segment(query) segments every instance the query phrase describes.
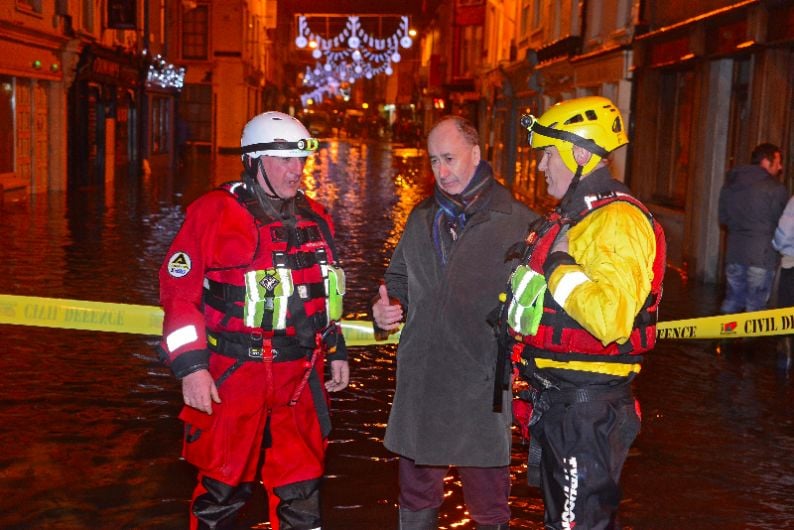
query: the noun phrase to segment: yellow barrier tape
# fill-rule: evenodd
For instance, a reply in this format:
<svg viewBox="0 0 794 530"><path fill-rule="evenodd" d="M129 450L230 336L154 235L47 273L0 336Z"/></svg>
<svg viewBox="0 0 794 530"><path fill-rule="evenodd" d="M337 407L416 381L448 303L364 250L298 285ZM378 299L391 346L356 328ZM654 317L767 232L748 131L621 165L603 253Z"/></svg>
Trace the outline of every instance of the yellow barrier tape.
<svg viewBox="0 0 794 530"><path fill-rule="evenodd" d="M726 339L794 334L794 306L784 308L772 309L753 312L730 314L662 322L657 323L657 338L661 340L666 339Z"/></svg>
<svg viewBox="0 0 794 530"><path fill-rule="evenodd" d="M158 336L162 333L163 312L160 307L152 306L0 294L0 324L7 324L139 334ZM657 338L661 340L670 339L724 339L794 334L794 307L788 307L754 312L731 314L661 322L657 326ZM363 346L375 344L396 344L399 339L399 332L382 341L375 339L371 322L364 320L342 320L341 325L347 344L351 346Z"/></svg>
<svg viewBox="0 0 794 530"><path fill-rule="evenodd" d="M161 308L152 306L99 302L53 298L7 295L0 294L0 324L8 324L138 334L158 336L162 333L163 312ZM396 344L399 339L399 333L392 334L385 340L375 340L371 322L362 320L342 320L341 325L348 346L362 346L374 344Z"/></svg>

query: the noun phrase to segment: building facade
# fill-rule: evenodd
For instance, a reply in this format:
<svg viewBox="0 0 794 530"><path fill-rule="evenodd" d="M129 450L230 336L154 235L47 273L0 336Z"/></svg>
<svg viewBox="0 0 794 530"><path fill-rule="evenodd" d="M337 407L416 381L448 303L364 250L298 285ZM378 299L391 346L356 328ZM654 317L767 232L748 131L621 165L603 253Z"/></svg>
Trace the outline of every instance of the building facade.
<svg viewBox="0 0 794 530"><path fill-rule="evenodd" d="M225 1L192 0L168 3L168 19L174 22L167 29L173 57L186 68L185 83L180 97L178 115L185 128L186 141L189 149L209 157L215 180L219 182L237 177L240 170L239 144L242 127L255 114L280 107L279 95L283 77L283 69L275 53L278 11L276 0L243 0Z"/></svg>
<svg viewBox="0 0 794 530"><path fill-rule="evenodd" d="M103 186L117 178L123 178L139 173L144 160L172 151L173 121L158 129L161 105L153 104L155 91L162 90L158 83L161 78L149 79L149 71L155 56L161 63L166 52L164 2L157 0L108 0L97 2L74 0L9 0L0 8L0 117L4 138L0 151L0 184L5 199L21 199L32 193ZM169 99L175 99L176 91L170 89ZM173 154L168 154L168 163L173 163Z"/></svg>
<svg viewBox="0 0 794 530"><path fill-rule="evenodd" d="M17 1L3 3L0 9L0 105L0 190L3 196L12 199L23 197L32 192L42 192L51 189L64 189L66 185L67 143L66 124L67 116L66 86L70 81L71 73L79 53L75 48L69 35L70 22L66 14L56 12L55 2L44 3Z"/></svg>
<svg viewBox="0 0 794 530"><path fill-rule="evenodd" d="M794 3L778 1L744 1L733 3L712 1L698 3L678 2L649 4L644 16L648 23L648 30L634 39L634 123L630 182L643 200L654 205L654 211L665 227L669 241L669 261L685 273L707 281L720 281L722 272L723 239L718 222L718 198L725 174L733 165L748 163L754 146L765 141L780 145L784 153L784 175L791 190L794 176Z"/></svg>
<svg viewBox="0 0 794 530"><path fill-rule="evenodd" d="M612 157L612 173L631 187L665 226L669 242L668 263L682 274L710 282L721 281L723 239L717 219L717 201L725 173L734 164L747 162L753 146L766 141L780 145L784 152L784 174L790 189L794 189L794 91L794 3L782 0L725 0L650 2L639 0L482 0L444 0L437 10L441 35L423 73L427 87L438 87L432 96L452 103L446 111L476 117L486 155L499 177L530 204L542 210L555 204L546 194L545 180L536 171L536 160L518 123L522 113L539 115L556 102L575 97L601 94L615 101L630 127L631 143ZM454 34L462 32L481 53L475 53L471 73L457 78L466 45L455 46ZM477 6L483 18L459 19L457 12ZM474 23L478 29L461 29L463 23Z"/></svg>

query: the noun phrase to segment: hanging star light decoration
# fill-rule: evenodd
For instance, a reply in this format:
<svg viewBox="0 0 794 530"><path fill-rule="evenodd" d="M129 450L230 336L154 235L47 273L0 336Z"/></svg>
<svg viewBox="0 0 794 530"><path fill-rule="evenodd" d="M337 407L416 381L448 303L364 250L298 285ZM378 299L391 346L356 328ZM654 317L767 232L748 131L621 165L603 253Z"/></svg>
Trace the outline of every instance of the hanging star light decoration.
<svg viewBox="0 0 794 530"><path fill-rule="evenodd" d="M409 34L409 20L407 16L401 16L398 28L392 35L386 38L375 37L362 28L359 16L349 16L343 29L334 37L324 37L311 29L306 16L299 16L295 44L300 49L313 46L312 57L318 60L314 68L307 67L302 83L313 90L301 97L305 106L309 99L319 101L338 92L339 87L346 83L351 84L361 77L369 79L381 73L388 75L393 73L392 63L398 63L401 59L399 48L411 48L413 41Z"/></svg>

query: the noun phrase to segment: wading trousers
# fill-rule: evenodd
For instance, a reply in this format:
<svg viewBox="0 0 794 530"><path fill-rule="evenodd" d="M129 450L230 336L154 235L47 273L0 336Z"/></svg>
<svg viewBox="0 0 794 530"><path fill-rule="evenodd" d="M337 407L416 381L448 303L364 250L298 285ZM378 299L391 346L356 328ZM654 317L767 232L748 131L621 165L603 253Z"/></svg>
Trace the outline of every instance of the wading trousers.
<svg viewBox="0 0 794 530"><path fill-rule="evenodd" d="M259 471L268 497L270 522L272 530L309 530L321 527L319 491L320 480L323 475L327 433L318 420L318 412L327 419L327 401L320 379L320 366L314 366L314 372L294 405L289 403L308 368L306 361L270 362L242 362L218 355L211 355L210 371L215 379L222 381L218 389L222 403L213 403L213 415L208 415L186 405L180 415L185 424L183 455L186 460L198 468L198 483L194 491L191 507L191 529L233 529L237 515L250 496Z"/></svg>

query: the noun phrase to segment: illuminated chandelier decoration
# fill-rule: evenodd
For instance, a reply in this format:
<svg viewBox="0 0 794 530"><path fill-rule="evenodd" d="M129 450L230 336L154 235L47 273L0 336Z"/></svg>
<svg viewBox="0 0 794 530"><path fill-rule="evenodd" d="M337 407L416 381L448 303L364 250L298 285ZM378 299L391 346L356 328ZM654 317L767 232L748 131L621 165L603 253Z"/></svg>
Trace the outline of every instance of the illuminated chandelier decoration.
<svg viewBox="0 0 794 530"><path fill-rule="evenodd" d="M147 73L147 87L173 88L180 89L184 86L185 67L178 67L173 64L167 62L159 53L153 59L149 66Z"/></svg>
<svg viewBox="0 0 794 530"><path fill-rule="evenodd" d="M319 101L330 95L336 94L343 84L351 84L361 77L369 79L381 73L388 75L393 73L392 63L398 63L401 59L399 48L410 48L413 42L409 32L409 20L407 16L400 16L400 23L396 31L387 38L375 37L363 29L358 16L349 16L344 27L335 37L322 37L311 29L306 16L299 16L295 44L300 49L308 47L313 48L312 57L318 61L313 68L307 67L303 80L303 85L313 90L301 97L304 107L309 99Z"/></svg>

